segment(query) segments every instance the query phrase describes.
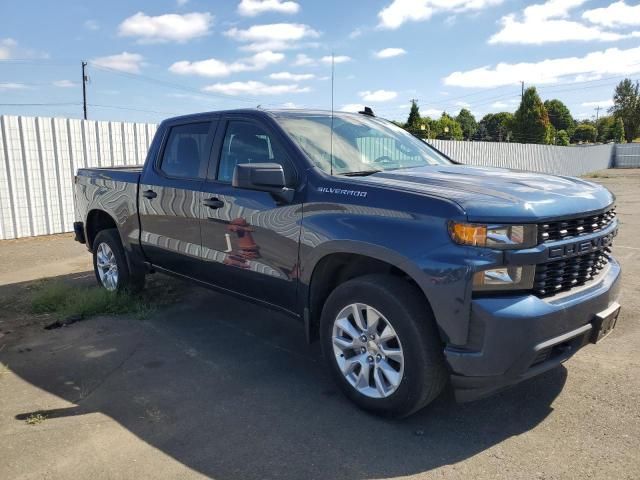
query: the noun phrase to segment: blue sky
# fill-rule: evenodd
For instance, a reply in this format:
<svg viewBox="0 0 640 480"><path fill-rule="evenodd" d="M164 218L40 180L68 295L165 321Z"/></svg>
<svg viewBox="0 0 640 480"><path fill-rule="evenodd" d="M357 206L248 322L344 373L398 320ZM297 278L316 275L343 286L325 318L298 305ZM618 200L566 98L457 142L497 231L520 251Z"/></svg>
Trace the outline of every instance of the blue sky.
<svg viewBox="0 0 640 480"><path fill-rule="evenodd" d="M218 1L192 0L96 1L4 0L0 5L0 114L81 117L80 61L86 60L91 81L88 87L89 119L155 122L174 114L261 105L330 108L330 55L335 52L335 109L353 109L365 104L372 106L377 113L391 119L406 119L410 99L417 98L423 114L455 113L466 106L478 117L490 112L516 110L521 82L537 86L543 99L559 98L567 103L576 118L591 118L597 106L608 107L615 84L626 76L640 79L640 2L628 0L554 0L534 2L511 0L237 0Z"/></svg>

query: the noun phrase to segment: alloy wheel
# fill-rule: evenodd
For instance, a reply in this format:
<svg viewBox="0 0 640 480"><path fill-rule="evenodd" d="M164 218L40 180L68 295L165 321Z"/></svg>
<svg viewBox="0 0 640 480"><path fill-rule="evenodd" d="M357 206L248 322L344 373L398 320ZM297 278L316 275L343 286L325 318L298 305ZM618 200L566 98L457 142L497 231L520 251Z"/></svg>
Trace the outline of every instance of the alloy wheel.
<svg viewBox="0 0 640 480"><path fill-rule="evenodd" d="M387 318L374 308L362 303L354 303L343 308L334 320L332 335L333 349L338 366L348 383L361 394L371 398L386 398L394 393L402 381L404 369L404 355L399 336Z"/></svg>

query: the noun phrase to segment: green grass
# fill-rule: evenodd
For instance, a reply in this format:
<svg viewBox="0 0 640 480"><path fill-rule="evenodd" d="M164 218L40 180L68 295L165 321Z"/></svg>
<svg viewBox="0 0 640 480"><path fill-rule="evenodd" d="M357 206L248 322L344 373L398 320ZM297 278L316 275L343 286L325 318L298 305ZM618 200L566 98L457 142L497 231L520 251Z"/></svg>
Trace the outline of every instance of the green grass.
<svg viewBox="0 0 640 480"><path fill-rule="evenodd" d="M35 287L31 299L31 309L34 314L51 314L60 319L77 318L86 318L101 315L113 315L132 314L139 318L145 318L154 311L154 306L141 296L124 293L111 292L99 287L75 286L58 281L45 281Z"/></svg>
<svg viewBox="0 0 640 480"><path fill-rule="evenodd" d="M595 172L596 173L591 173L584 176L587 178L610 178L609 176L603 173Z"/></svg>
<svg viewBox="0 0 640 480"><path fill-rule="evenodd" d="M47 417L46 416L39 413L35 413L37 414L33 414L29 415L25 421L28 425L37 425L45 421Z"/></svg>

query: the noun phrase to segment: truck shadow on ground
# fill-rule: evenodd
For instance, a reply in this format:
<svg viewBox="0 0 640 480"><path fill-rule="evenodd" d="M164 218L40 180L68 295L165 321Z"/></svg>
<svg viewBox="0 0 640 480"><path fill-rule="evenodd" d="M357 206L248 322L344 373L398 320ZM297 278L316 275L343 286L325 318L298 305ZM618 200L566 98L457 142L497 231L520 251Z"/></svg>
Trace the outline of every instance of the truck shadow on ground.
<svg viewBox="0 0 640 480"><path fill-rule="evenodd" d="M552 403L566 383L566 369L561 367L488 399L458 406L448 393L420 413L399 421L381 419L359 411L337 391L324 369L317 345L306 346L302 327L291 319L235 299L191 286L180 303L163 310L143 321L124 317L94 318L58 330L35 330L0 351L0 360L25 381L69 401L73 407L45 411L49 428L54 428L57 417L76 417L82 423L82 417L95 411L109 416L142 440L190 468L217 479L313 478L356 479L393 477L414 474L461 461L537 426L552 412ZM23 420L35 412L21 411L16 406L15 421Z"/></svg>

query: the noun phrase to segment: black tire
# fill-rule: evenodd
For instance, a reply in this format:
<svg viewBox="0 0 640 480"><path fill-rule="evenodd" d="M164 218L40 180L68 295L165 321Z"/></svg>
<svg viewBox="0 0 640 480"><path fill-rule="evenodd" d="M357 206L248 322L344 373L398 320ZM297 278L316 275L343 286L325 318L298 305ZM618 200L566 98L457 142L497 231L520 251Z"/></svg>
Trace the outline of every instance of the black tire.
<svg viewBox="0 0 640 480"><path fill-rule="evenodd" d="M131 272L129 269L124 249L117 229L106 229L100 231L95 237L92 248L93 254L93 263L94 271L98 284L104 288L110 289L103 282L100 275L98 264L98 253L101 244L106 244L113 253L117 267L117 282L115 287L115 291L120 292L126 291L132 293L140 291L144 286L145 280L145 276L143 272Z"/></svg>
<svg viewBox="0 0 640 480"><path fill-rule="evenodd" d="M444 362L443 349L432 312L423 294L417 287L398 277L377 274L355 278L340 285L329 295L322 312L320 329L321 343L324 357L336 382L347 397L360 407L375 414L390 417L405 417L424 407L435 399L443 390L447 382L447 369ZM372 307L385 316L396 332L402 346L404 357L404 371L399 385L395 391L385 398L373 398L361 393L349 383L339 368L334 350L332 337L334 321L343 308L355 303L362 303Z"/></svg>

